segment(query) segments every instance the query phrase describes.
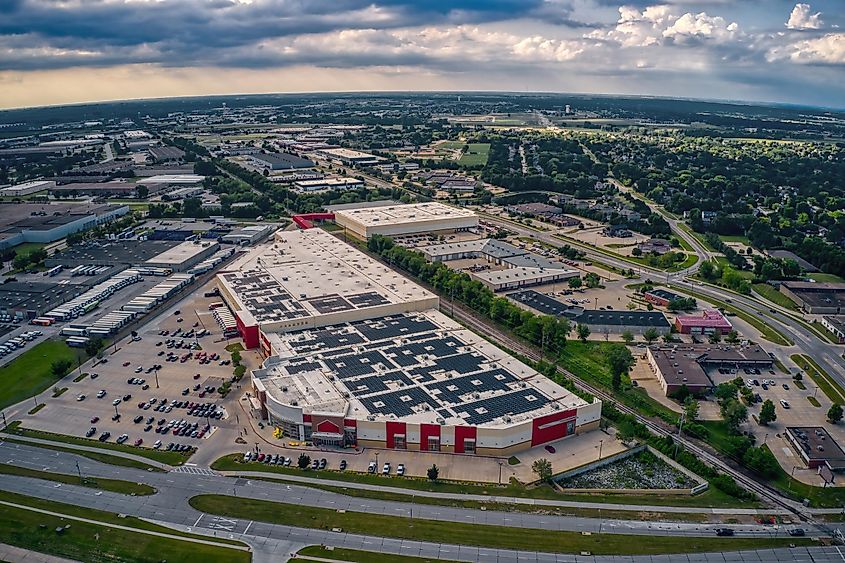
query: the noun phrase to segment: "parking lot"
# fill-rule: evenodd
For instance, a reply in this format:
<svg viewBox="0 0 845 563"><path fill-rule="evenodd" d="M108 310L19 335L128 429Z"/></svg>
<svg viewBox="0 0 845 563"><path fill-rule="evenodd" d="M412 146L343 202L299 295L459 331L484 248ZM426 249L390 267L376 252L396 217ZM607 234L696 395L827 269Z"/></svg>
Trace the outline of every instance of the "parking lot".
<svg viewBox="0 0 845 563"><path fill-rule="evenodd" d="M77 382L61 383L69 388L56 398L51 390L43 394L46 406L33 415L25 416L23 424L28 428L81 437L85 436L151 447L160 439L163 450L172 442L184 447L200 447L228 417L228 410L224 403L236 400L233 394L223 400L216 389L232 376L231 354L225 350L227 343L208 306L220 298L214 296L204 297L214 286L210 283L194 292L139 329L136 336L123 339L106 349L102 360L78 368L69 376L74 379L84 373L90 374Z"/></svg>

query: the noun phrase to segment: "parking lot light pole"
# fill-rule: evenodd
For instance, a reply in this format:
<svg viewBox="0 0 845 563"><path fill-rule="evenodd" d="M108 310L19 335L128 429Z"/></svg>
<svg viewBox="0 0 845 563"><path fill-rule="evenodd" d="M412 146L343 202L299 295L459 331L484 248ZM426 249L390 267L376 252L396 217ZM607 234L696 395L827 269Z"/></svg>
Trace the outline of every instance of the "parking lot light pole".
<svg viewBox="0 0 845 563"><path fill-rule="evenodd" d="M599 458L600 461L602 457L603 440L602 438L600 441Z"/></svg>
<svg viewBox="0 0 845 563"><path fill-rule="evenodd" d="M3 411L2 414L4 429L7 427L7 423L6 418L5 411Z"/></svg>
<svg viewBox="0 0 845 563"><path fill-rule="evenodd" d="M119 416L118 407L118 405L114 405L115 411L116 416Z"/></svg>
<svg viewBox="0 0 845 563"><path fill-rule="evenodd" d="M500 460L498 462L499 467L499 471L498 484L501 485L502 483L502 472L503 462L504 461Z"/></svg>
<svg viewBox="0 0 845 563"><path fill-rule="evenodd" d="M159 388L158 373L158 369L156 366L154 369L156 385L157 390Z"/></svg>

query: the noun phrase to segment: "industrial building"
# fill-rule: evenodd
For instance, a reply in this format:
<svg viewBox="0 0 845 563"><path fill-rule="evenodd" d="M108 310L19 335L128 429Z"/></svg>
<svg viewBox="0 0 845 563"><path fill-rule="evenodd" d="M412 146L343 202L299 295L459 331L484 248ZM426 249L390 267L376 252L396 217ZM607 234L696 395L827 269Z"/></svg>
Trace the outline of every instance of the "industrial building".
<svg viewBox="0 0 845 563"><path fill-rule="evenodd" d="M821 320L821 325L835 337L840 344L845 344L845 316L824 316Z"/></svg>
<svg viewBox="0 0 845 563"><path fill-rule="evenodd" d="M82 243L68 248L47 258L44 263L49 267L60 265L67 267L88 266L97 266L138 265L176 246L180 242L167 240L100 240Z"/></svg>
<svg viewBox="0 0 845 563"><path fill-rule="evenodd" d="M845 313L845 283L797 282L781 282L779 290L794 302L806 313L828 315L837 315Z"/></svg>
<svg viewBox="0 0 845 563"><path fill-rule="evenodd" d="M260 168L274 171L279 170L284 170L307 169L316 165L313 161L294 155L286 153L258 153L247 156L248 160L255 166Z"/></svg>
<svg viewBox="0 0 845 563"><path fill-rule="evenodd" d="M770 369L774 360L758 345L739 347L723 345L715 346L691 345L673 345L671 346L652 346L647 349L647 360L659 383L667 396L675 394L684 386L692 393L698 395L707 393L714 384L708 372L719 368L740 369L748 368L759 369Z"/></svg>
<svg viewBox="0 0 845 563"><path fill-rule="evenodd" d="M661 288L657 288L646 292L643 297L648 302L658 306L667 307L671 302L682 298L682 296Z"/></svg>
<svg viewBox="0 0 845 563"><path fill-rule="evenodd" d="M202 183L205 178L204 176L193 174L177 174L161 174L145 177L138 180L138 184L156 184L179 185L193 185Z"/></svg>
<svg viewBox="0 0 845 563"><path fill-rule="evenodd" d="M31 319L36 317L48 310L74 298L85 291L86 285L46 283L38 282L14 282L0 283L0 314L8 315L16 318Z"/></svg>
<svg viewBox="0 0 845 563"><path fill-rule="evenodd" d="M207 241L186 241L169 248L145 261L144 266L148 267L169 269L175 272L181 272L186 271L196 264L204 260L219 250L220 246L217 242Z"/></svg>
<svg viewBox="0 0 845 563"><path fill-rule="evenodd" d="M54 188L56 185L56 181L38 180L13 185L0 188L0 197L18 197L30 195Z"/></svg>
<svg viewBox="0 0 845 563"><path fill-rule="evenodd" d="M357 165L372 165L380 163L383 159L369 153L345 148L326 148L315 151L317 155L330 160L339 162L343 164L352 166Z"/></svg>
<svg viewBox="0 0 845 563"><path fill-rule="evenodd" d="M785 435L808 468L825 468L832 472L845 472L845 453L832 436L822 427L787 427ZM820 473L824 473L823 469Z"/></svg>
<svg viewBox="0 0 845 563"><path fill-rule="evenodd" d="M481 259L505 268L499 269L476 270L471 269L468 273L493 291L502 291L557 282L580 276L578 270L566 267L563 263L550 261L538 255L505 242L494 239L479 239L469 241L432 245L418 248L431 261L447 261L467 259Z"/></svg>
<svg viewBox="0 0 845 563"><path fill-rule="evenodd" d="M487 455L506 455L599 427L601 403L597 400L590 404L433 309L424 313L406 314L352 322L319 330L307 330L285 334L279 339L280 354L267 360L262 369L253 371L253 382L263 416L290 436L322 445L367 447Z"/></svg>
<svg viewBox="0 0 845 563"><path fill-rule="evenodd" d="M278 231L272 241L255 248L216 276L222 299L234 315L220 314L221 326L235 326L249 348L259 347L266 360L261 369L252 371L253 413L283 430L286 435L320 445L370 447L487 455L505 455L598 427L602 403L586 402L437 312L438 297L322 230Z"/></svg>
<svg viewBox="0 0 845 563"><path fill-rule="evenodd" d="M680 315L675 318L675 326L678 332L682 334L707 335L711 334L724 335L732 330L732 325L722 313L714 309L708 309L697 315Z"/></svg>
<svg viewBox="0 0 845 563"><path fill-rule="evenodd" d="M386 206L382 205L336 210L335 215L336 223L362 238L369 238L375 234L394 236L422 233L450 232L471 230L478 227L478 216L472 211L453 207L435 202L403 204Z"/></svg>
<svg viewBox="0 0 845 563"><path fill-rule="evenodd" d="M159 146L155 147L151 147L148 151L150 159L156 163L181 161L185 155L185 151L177 147L167 146Z"/></svg>
<svg viewBox="0 0 845 563"><path fill-rule="evenodd" d="M425 310L437 306L439 300L436 296L321 229L310 229L297 231L277 231L272 241L259 245L216 275L221 296L236 316L247 348L257 348L261 334L261 346L266 356L271 352L271 339L274 333L320 327L350 321Z"/></svg>
<svg viewBox="0 0 845 563"><path fill-rule="evenodd" d="M364 182L361 179L346 177L340 178L330 178L310 179L300 180L293 182L293 186L296 191L303 192L311 192L327 190L342 190L355 189L364 186Z"/></svg>
<svg viewBox="0 0 845 563"><path fill-rule="evenodd" d="M99 204L34 204L19 203L15 204L0 204L0 251L24 243L49 243L66 237L70 234L86 230L111 221L130 212L130 207L123 205Z"/></svg>
<svg viewBox="0 0 845 563"><path fill-rule="evenodd" d="M242 245L249 245L254 244L266 237L280 226L276 224L261 224L248 226L237 229L222 236L220 240L224 243Z"/></svg>

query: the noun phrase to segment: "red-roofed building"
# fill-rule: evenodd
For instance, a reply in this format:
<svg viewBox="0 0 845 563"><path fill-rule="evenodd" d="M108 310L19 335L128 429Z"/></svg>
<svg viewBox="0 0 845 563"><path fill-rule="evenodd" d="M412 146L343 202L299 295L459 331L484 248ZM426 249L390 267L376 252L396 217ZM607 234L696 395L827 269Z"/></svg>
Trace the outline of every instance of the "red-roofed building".
<svg viewBox="0 0 845 563"><path fill-rule="evenodd" d="M677 331L682 334L710 334L715 333L721 335L731 331L732 327L731 323L717 310L705 310L701 315L688 315L678 316L675 321Z"/></svg>

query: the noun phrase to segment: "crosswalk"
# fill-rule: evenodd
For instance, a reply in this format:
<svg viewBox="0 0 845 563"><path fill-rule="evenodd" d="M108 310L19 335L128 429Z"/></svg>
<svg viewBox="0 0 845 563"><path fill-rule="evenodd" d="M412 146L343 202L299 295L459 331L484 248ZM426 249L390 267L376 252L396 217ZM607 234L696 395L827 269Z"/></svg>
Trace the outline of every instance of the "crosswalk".
<svg viewBox="0 0 845 563"><path fill-rule="evenodd" d="M175 468L170 472L175 473L184 473L197 475L214 476L219 475L214 471L209 469L203 468L184 466Z"/></svg>

